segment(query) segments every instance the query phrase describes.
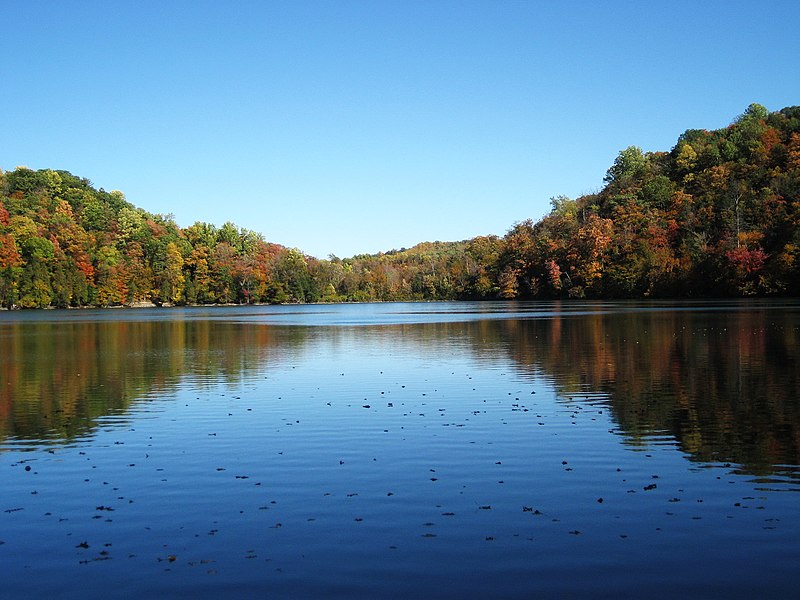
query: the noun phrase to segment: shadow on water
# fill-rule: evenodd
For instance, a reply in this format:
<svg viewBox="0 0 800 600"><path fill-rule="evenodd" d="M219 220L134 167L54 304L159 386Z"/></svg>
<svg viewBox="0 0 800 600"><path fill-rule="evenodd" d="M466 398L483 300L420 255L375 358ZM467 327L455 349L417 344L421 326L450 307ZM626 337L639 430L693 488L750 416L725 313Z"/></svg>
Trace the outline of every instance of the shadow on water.
<svg viewBox="0 0 800 600"><path fill-rule="evenodd" d="M0 434L5 444L20 447L63 442L86 436L108 415L124 415L132 403L170 394L188 378L196 388L207 382L235 382L285 367L292 361L313 358L315 340L353 342L372 336L373 343L402 343L404 350L435 358L449 349L466 353L479 362L502 361L526 377L547 381L564 401L606 403L627 445L643 447L659 438L674 439L690 459L702 462L733 462L752 474L767 475L800 462L800 366L799 362L800 320L796 306L772 311L759 305L733 310L673 310L664 306L641 310L611 309L599 304L580 311L560 311L557 306L524 318L501 318L353 326L341 325L304 326L267 324L239 319L134 319L10 321L0 324Z"/></svg>

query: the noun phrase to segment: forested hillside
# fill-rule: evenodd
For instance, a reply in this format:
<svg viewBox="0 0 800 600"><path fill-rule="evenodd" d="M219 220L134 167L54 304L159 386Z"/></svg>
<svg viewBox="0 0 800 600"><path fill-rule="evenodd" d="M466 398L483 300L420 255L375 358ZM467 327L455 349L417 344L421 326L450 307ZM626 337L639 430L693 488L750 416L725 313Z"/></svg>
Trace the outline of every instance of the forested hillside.
<svg viewBox="0 0 800 600"><path fill-rule="evenodd" d="M800 106L771 113L754 103L727 128L714 131L689 130L682 134L670 152L645 153L633 146L621 151L605 177L606 186L598 193L573 200L554 198L552 212L536 224L529 221L515 225L504 239L498 282L501 297L566 295L594 297L693 296L727 296L800 293Z"/></svg>
<svg viewBox="0 0 800 600"><path fill-rule="evenodd" d="M128 203L121 192L96 190L89 181L60 170L18 168L0 175L0 306L28 308L129 305L142 302L164 304L579 297L606 298L778 295L800 295L800 106L771 113L754 103L725 130L686 130L669 152L646 153L634 145L621 151L607 173L602 191L575 199L553 198L551 212L536 223L530 220L515 224L504 237L487 236L459 242L426 242L409 249L343 259L320 260L264 240L261 234L227 223L220 227L200 222L182 229L170 215L151 214Z"/></svg>

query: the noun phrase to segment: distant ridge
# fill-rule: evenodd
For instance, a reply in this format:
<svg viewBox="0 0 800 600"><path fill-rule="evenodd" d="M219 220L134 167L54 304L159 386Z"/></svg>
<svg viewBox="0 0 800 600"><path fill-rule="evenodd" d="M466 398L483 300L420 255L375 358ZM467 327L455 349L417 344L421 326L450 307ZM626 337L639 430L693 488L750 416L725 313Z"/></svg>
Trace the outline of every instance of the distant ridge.
<svg viewBox="0 0 800 600"><path fill-rule="evenodd" d="M621 151L607 173L602 191L575 199L551 198L552 211L538 222L529 220L514 224L504 237L484 236L457 242L423 242L411 248L343 259L318 260L298 250L267 242L260 234L227 222L220 227L202 222L180 229L171 215L151 214L129 203L121 192L94 189L90 181L62 170L17 168L0 174L0 305L4 308L362 301L545 298L611 298L800 295L800 106L773 112L753 103L724 130L685 130L671 151L645 152L633 145Z"/></svg>

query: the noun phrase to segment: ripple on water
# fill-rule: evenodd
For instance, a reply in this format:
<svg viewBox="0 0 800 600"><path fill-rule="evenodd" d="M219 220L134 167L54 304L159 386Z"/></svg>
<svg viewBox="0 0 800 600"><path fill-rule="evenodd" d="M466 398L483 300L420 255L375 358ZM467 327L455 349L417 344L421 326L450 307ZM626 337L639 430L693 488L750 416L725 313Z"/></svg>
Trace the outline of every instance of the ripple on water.
<svg viewBox="0 0 800 600"><path fill-rule="evenodd" d="M369 325L370 317L314 308L315 318L330 321L322 327L262 326L259 320L312 318L306 308L225 310L237 323L206 329L199 311L179 325L165 321L163 331L126 324L128 333L171 340L171 349L131 348L128 364L148 364L148 377L137 375L122 404L109 403L109 391L126 370L115 367L89 402L67 405L58 427L31 425L35 410L19 410L14 424L35 434L5 436L0 454L0 559L6 592L12 596L107 597L158 596L179 592L197 597L272 593L280 597L422 597L437 593L461 597L508 597L519 595L635 596L644 589L656 596L753 592L756 577L765 592L779 596L794 579L800 526L796 518L797 500L796 492L798 467L790 461L736 461L743 446L725 447L736 421L694 418L707 408L682 387L690 411L676 412L664 381L652 385L611 350L614 336L637 334L636 365L648 363L643 348L656 340L654 365L673 354L667 375L682 383L697 375L675 356L721 339L731 343L719 326L715 338L670 325L668 336L653 334L664 318L681 324L697 315L620 314L618 305L604 305L585 320L576 313L592 311L583 304L569 318L462 322L463 314L430 324ZM388 320L431 318L425 307L410 307L417 314L391 315ZM114 363L114 353L103 353L103 361ZM343 321L365 320L355 328Z"/></svg>

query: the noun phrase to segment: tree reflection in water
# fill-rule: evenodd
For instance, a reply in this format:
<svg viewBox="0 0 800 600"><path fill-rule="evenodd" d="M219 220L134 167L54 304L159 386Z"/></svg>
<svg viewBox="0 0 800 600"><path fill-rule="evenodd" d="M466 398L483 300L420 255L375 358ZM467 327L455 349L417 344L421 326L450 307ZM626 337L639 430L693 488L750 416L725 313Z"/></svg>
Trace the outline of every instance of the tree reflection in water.
<svg viewBox="0 0 800 600"><path fill-rule="evenodd" d="M795 392L800 388L798 312L768 310L726 312L658 311L598 314L593 316L555 316L550 319L502 323L505 337L512 341L511 356L520 367L533 375L548 375L562 396L603 393L628 444L641 445L654 436L671 435L692 459L705 462L735 462L751 473L768 474L778 465L800 464L800 403Z"/></svg>
<svg viewBox="0 0 800 600"><path fill-rule="evenodd" d="M222 319L160 319L9 321L0 324L0 435L8 445L59 443L90 434L100 418L125 414L131 403L169 394L185 382L200 389L212 382L259 378L296 360L313 359L313 340L343 337L351 343L401 344L405 352L430 355L433 361L444 352L467 352L475 361L505 360L523 376L548 381L563 399L603 396L627 445L645 445L657 436L673 437L693 461L737 463L750 474L769 475L800 464L800 367L798 363L799 317L796 308L771 310L757 305L746 310L672 310L666 307L608 310L608 305L588 305L578 314L555 305L540 317L357 326L309 326L269 325Z"/></svg>

